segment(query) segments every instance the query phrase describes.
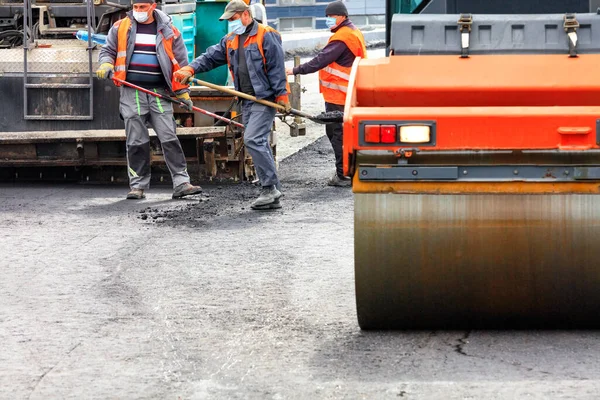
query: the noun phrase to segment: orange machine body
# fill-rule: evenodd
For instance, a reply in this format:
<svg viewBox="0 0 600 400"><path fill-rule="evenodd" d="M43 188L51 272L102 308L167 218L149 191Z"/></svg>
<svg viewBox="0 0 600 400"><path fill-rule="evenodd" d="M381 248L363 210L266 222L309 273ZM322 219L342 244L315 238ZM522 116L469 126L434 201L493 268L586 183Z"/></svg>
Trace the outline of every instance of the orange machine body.
<svg viewBox="0 0 600 400"><path fill-rule="evenodd" d="M448 151L553 150L560 152L578 152L600 148L598 125L600 117L600 54L588 54L572 58L567 55L474 55L468 58L451 55L401 56L355 61L352 71L344 118L344 167L347 175L354 173L353 157L361 150L392 150L398 153L405 149L411 153ZM432 143L425 145L405 145L401 143L372 144L366 145L361 138L361 126L370 121L431 124L435 131Z"/></svg>

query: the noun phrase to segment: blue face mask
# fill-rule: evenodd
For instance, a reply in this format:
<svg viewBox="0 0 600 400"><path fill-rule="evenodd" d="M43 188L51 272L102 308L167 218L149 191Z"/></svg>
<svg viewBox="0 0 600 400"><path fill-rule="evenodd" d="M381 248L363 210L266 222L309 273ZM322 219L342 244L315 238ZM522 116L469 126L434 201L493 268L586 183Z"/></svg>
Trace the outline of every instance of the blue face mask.
<svg viewBox="0 0 600 400"><path fill-rule="evenodd" d="M336 18L332 17L327 17L325 18L326 26L330 29L334 28L337 24L336 22Z"/></svg>
<svg viewBox="0 0 600 400"><path fill-rule="evenodd" d="M241 18L234 21L230 21L228 24L229 28L229 31L234 33L235 34L239 35L243 34L246 30L246 25L245 27L242 23Z"/></svg>

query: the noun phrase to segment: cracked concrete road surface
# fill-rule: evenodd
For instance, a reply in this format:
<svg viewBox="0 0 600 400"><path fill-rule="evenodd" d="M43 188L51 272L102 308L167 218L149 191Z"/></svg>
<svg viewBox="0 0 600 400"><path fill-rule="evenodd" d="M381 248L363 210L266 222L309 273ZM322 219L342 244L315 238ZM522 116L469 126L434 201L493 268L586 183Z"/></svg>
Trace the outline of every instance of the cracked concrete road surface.
<svg viewBox="0 0 600 400"><path fill-rule="evenodd" d="M351 191L324 185L332 170L333 158L327 140L321 139L280 163L285 194L282 211L259 213L247 208L257 189L251 185L207 186L205 195L184 201L171 201L169 188L153 188L144 202L123 201L126 188L110 186L0 184L0 267L0 399L487 399L597 399L600 388L600 340L596 331L361 332L356 323L353 281L353 204Z"/></svg>

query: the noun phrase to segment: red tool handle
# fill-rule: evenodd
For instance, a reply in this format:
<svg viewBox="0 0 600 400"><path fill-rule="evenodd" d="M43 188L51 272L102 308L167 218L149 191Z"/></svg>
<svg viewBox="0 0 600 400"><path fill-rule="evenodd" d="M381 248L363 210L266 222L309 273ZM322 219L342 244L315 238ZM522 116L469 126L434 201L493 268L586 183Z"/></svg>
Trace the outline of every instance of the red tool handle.
<svg viewBox="0 0 600 400"><path fill-rule="evenodd" d="M186 107L186 104L181 101L173 99L171 97L160 94L131 83L117 78L112 78L114 82L122 84L140 91L145 93L176 104ZM243 124L208 111L197 107L193 105L192 109L203 114L233 125L243 129L245 128Z"/></svg>

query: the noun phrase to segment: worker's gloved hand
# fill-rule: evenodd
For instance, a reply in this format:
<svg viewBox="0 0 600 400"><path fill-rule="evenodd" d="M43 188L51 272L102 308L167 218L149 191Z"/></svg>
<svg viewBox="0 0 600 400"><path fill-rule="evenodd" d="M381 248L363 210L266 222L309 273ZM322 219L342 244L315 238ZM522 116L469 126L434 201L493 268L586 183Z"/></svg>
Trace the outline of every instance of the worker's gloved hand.
<svg viewBox="0 0 600 400"><path fill-rule="evenodd" d="M109 63L102 63L96 72L97 77L101 79L109 79L112 75L114 71L114 67L113 64Z"/></svg>
<svg viewBox="0 0 600 400"><path fill-rule="evenodd" d="M187 84L194 74L194 70L191 66L186 66L176 71L173 75L175 81L182 84Z"/></svg>
<svg viewBox="0 0 600 400"><path fill-rule="evenodd" d="M185 92L180 94L176 95L178 99L183 103L185 103L181 105L189 112L193 111L193 103L190 97L188 92Z"/></svg>
<svg viewBox="0 0 600 400"><path fill-rule="evenodd" d="M278 106L279 105L285 107L285 113L288 114L289 114L292 109L290 102L286 99L281 99L277 101Z"/></svg>

